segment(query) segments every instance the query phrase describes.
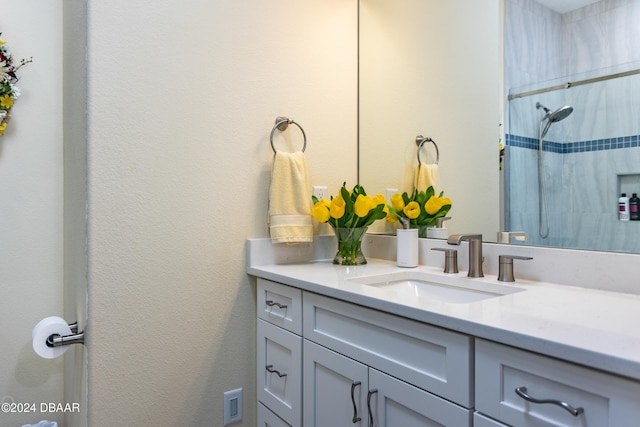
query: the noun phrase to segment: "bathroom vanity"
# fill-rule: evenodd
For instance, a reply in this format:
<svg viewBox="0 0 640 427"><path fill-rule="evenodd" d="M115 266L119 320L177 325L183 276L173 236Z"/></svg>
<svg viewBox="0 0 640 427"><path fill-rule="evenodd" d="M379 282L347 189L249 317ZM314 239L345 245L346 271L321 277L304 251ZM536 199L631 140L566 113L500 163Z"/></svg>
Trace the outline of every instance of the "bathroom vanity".
<svg viewBox="0 0 640 427"><path fill-rule="evenodd" d="M466 426L624 426L640 418L640 335L634 329L640 322L640 296L536 281L518 280L510 284L498 282L492 273L477 279L466 278L466 272L445 275L440 267L424 265L414 269L398 268L393 260L368 257L368 265L355 267L335 266L322 255L332 250L315 246L282 249L280 254L265 254L268 245L261 238L248 242L249 274L257 277L257 366L258 426L423 426L427 425Z"/></svg>

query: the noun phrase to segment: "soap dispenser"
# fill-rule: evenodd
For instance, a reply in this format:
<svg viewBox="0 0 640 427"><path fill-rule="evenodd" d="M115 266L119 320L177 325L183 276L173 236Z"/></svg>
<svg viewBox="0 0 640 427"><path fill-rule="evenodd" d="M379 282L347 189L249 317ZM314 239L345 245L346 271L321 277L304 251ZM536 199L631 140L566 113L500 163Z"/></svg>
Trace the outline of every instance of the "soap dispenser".
<svg viewBox="0 0 640 427"><path fill-rule="evenodd" d="M396 231L397 235L397 265L400 267L407 267L412 268L418 266L419 258L419 249L418 228L409 228L409 220L405 218L400 218L403 228Z"/></svg>
<svg viewBox="0 0 640 427"><path fill-rule="evenodd" d="M436 227L427 229L427 238L448 239L448 229L443 226L444 221L451 219L451 217L441 217L436 219Z"/></svg>

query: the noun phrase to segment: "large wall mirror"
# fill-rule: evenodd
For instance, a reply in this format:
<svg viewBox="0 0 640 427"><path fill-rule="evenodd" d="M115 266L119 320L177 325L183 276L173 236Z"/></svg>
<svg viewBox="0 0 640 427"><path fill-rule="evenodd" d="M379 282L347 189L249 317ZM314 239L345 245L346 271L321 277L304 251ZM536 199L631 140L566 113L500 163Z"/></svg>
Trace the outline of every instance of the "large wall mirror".
<svg viewBox="0 0 640 427"><path fill-rule="evenodd" d="M385 193L389 188L411 191L417 160L415 137L420 134L430 137L438 144L441 188L453 201L449 232L482 232L485 241L495 241L497 231L527 231L528 241L511 243L607 251L640 252L640 221L619 221L617 203L621 193L640 194L640 95L640 48L640 0L455 0L443 2L432 0L360 0L360 181L370 192ZM435 150L427 145L420 154L423 161L435 162ZM504 162L500 163L499 146L504 145Z"/></svg>
<svg viewBox="0 0 640 427"><path fill-rule="evenodd" d="M434 144L425 144L420 154L422 161L428 164L438 162L441 188L446 196L452 199L451 220L446 223L450 231L482 233L486 240L495 239L500 223L498 184L499 180L500 96L500 0L360 0L359 14L360 18L359 165L359 179L368 192L386 194L388 189L411 192L418 162L416 138L419 134L434 140L438 147L438 160Z"/></svg>

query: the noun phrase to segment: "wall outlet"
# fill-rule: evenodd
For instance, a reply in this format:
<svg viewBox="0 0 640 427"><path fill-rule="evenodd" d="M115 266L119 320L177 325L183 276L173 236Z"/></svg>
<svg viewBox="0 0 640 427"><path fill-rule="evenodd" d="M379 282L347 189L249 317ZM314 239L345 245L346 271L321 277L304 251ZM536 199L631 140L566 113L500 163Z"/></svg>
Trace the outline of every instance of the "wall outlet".
<svg viewBox="0 0 640 427"><path fill-rule="evenodd" d="M391 196L392 196L397 193L398 193L398 189L396 188L387 188L386 191L386 199L389 204L390 202Z"/></svg>
<svg viewBox="0 0 640 427"><path fill-rule="evenodd" d="M323 198L328 199L328 187L326 186L313 186L313 194L319 201Z"/></svg>
<svg viewBox="0 0 640 427"><path fill-rule="evenodd" d="M224 424L225 426L229 424L237 422L242 420L242 388L224 392Z"/></svg>

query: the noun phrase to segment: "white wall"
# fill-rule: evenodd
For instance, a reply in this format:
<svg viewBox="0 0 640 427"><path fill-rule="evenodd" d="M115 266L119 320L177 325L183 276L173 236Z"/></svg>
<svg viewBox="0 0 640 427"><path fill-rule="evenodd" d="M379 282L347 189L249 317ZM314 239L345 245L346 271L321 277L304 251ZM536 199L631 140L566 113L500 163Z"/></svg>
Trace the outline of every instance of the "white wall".
<svg viewBox="0 0 640 427"><path fill-rule="evenodd" d="M130 1L90 2L89 13L89 306L89 424L93 426L120 425L222 425L222 397L225 390L241 387L245 390L245 420L237 426L255 426L255 293L245 270L245 238L267 236L267 196L272 153L267 139L277 115L290 115L303 126L308 136L307 156L311 183L337 188L344 180L355 182L357 119L357 5L354 0L195 1L162 0ZM291 147L299 144L291 132Z"/></svg>
<svg viewBox="0 0 640 427"><path fill-rule="evenodd" d="M0 0L0 30L13 54L15 61L33 56L34 62L19 71L22 95L15 104L7 131L0 139L0 321L2 327L0 334L0 397L1 401L30 402L62 402L63 359L47 360L39 358L32 349L31 330L40 319L53 315L62 315L63 243L62 88L62 26L61 1L22 0L18 1ZM61 420L63 415L49 414L0 414L0 425L12 426L39 421L44 418Z"/></svg>

